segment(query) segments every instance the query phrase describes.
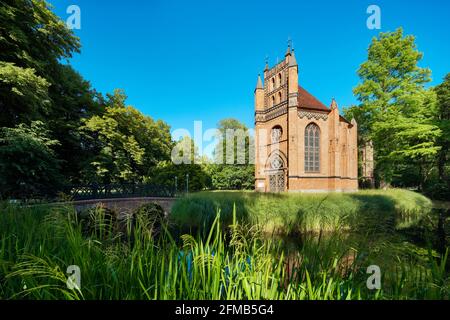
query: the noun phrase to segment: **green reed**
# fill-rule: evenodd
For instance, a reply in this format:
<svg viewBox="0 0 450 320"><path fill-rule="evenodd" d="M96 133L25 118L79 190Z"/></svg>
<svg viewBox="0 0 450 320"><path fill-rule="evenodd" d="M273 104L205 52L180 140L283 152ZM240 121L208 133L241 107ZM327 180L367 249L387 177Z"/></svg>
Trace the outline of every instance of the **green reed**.
<svg viewBox="0 0 450 320"><path fill-rule="evenodd" d="M161 232L156 237L145 221L121 221L122 227L106 221L102 207L93 212L95 224L94 230L86 233L75 210L68 206L43 206L26 208L10 205L2 205L0 215L0 299L66 299L70 300L95 299L266 299L448 299L448 273L445 269L445 256L441 261L431 255L423 261L405 258L401 250L381 247L376 253L368 254L372 242L352 239L342 232L336 232L321 238L314 235L303 237L301 243L287 244L281 239L267 236L262 227L240 221L237 207L232 212L231 223L226 226L222 225L221 210L217 210L207 234L184 234L179 237L172 232L173 226L164 223ZM383 276L382 290L371 291L366 288L366 267L372 263L379 263L386 272ZM68 289L66 269L71 265L78 265L81 270L81 289Z"/></svg>

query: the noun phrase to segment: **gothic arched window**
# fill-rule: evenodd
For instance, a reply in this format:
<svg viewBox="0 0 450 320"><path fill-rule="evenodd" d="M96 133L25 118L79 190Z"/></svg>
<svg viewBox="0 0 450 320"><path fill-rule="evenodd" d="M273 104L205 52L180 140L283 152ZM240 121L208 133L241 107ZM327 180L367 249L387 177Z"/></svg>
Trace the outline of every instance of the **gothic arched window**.
<svg viewBox="0 0 450 320"><path fill-rule="evenodd" d="M283 131L281 127L282 126L274 126L276 127L272 128L271 137L271 142L274 143L279 143L282 137Z"/></svg>
<svg viewBox="0 0 450 320"><path fill-rule="evenodd" d="M278 154L271 159L270 165L272 170L279 170L283 168L284 167L284 163L282 159Z"/></svg>
<svg viewBox="0 0 450 320"><path fill-rule="evenodd" d="M320 172L320 129L316 124L312 123L306 127L305 132L305 172Z"/></svg>

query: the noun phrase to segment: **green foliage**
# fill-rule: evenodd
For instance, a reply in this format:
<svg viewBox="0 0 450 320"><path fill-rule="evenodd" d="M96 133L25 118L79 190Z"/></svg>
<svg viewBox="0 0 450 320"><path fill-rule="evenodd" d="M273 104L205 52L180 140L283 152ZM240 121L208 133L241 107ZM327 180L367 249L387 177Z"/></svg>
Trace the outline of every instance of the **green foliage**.
<svg viewBox="0 0 450 320"><path fill-rule="evenodd" d="M308 237L301 245L264 237L259 227L240 223L238 219L239 209L232 213L232 225L226 230L221 224L220 213L217 214L205 239L189 234L183 235L177 243L166 229L157 239L137 220L136 227L128 230L127 238L134 238L132 242L120 240L115 233L84 235L73 208L61 206L45 206L21 208L4 204L0 209L0 299L59 299L74 300L91 299L160 300L173 299L194 300L198 299L235 300L261 299L266 300L402 299L449 299L449 280L445 255L439 260L432 251L424 250L391 238L368 238L350 239L341 234L333 234L326 238ZM372 292L366 288L366 267L373 264L380 265L383 274L382 289ZM70 290L66 284L68 277L65 271L68 265L79 265L81 272L81 288ZM106 225L99 219L98 225Z"/></svg>
<svg viewBox="0 0 450 320"><path fill-rule="evenodd" d="M74 36L72 31L67 28L64 22L51 11L45 1L35 0L9 0L0 4L0 19L2 23L0 27L0 78L0 105L7 113L2 115L0 126L13 126L24 121L28 123L32 120L43 119L43 116L48 114L50 101L47 91L49 84L56 84L58 79L54 77L54 70L58 67L60 58L71 58L73 52L78 52L80 46L78 38Z"/></svg>
<svg viewBox="0 0 450 320"><path fill-rule="evenodd" d="M141 206L136 209L133 213L134 222L138 227L142 227L150 232L154 236L160 235L164 228L167 224L167 217L165 212L163 208L159 205L155 203L149 203Z"/></svg>
<svg viewBox="0 0 450 320"><path fill-rule="evenodd" d="M21 192L21 188L14 190L15 194L49 195L64 182L81 182L80 171L85 162L89 161L91 150L80 134L81 119L101 113L100 104L101 97L90 88L90 84L86 81L68 65L63 65L60 60L72 57L72 53L79 52L80 45L79 40L60 18L54 14L46 1L36 0L7 0L0 4L0 48L0 107L2 111L0 118L0 126L12 128L20 124L28 125L37 120L45 123L48 138L60 142L53 145L51 156L48 150L39 147L29 138L27 144L30 148L29 153L24 159L33 159L39 149L40 158L46 159L41 166L29 163L25 166L31 170L24 170L24 164L17 160L18 147L16 150L2 148L6 152L11 151L4 157L19 162L10 164L14 169L18 183L10 184L16 187L23 181L30 181L30 177L43 177L42 190ZM44 167L52 167L47 178L41 173L47 171ZM21 138L23 148L25 140ZM33 167L38 171L35 175Z"/></svg>
<svg viewBox="0 0 450 320"><path fill-rule="evenodd" d="M444 199L450 199L450 167L449 162L450 154L450 72L444 77L444 82L436 87L435 90L437 97L437 108L435 117L435 121L437 125L443 133L438 140L438 145L441 147L437 158L437 178L434 182L440 185L440 191L435 198ZM427 192L433 191L428 189L427 188ZM430 192L434 195L436 193Z"/></svg>
<svg viewBox="0 0 450 320"><path fill-rule="evenodd" d="M126 97L122 91L116 90L114 95L109 95L105 112L102 116L94 116L86 120L83 129L90 138L97 151L95 157L90 164L87 175L98 181L107 183L114 182L139 182L148 174L148 170L160 161L169 159L171 148L171 139L169 126L161 121L155 121L149 117L145 116L137 110L130 106L125 106Z"/></svg>
<svg viewBox="0 0 450 320"><path fill-rule="evenodd" d="M177 165L170 161L164 161L159 163L156 167L152 168L149 176L149 180L152 184L174 186L176 182L177 193L181 193L185 192L188 186L190 192L201 191L211 187L211 180L209 175L205 171L202 165L198 164L181 164ZM190 184L187 186L187 182ZM189 182L186 180L189 179Z"/></svg>
<svg viewBox="0 0 450 320"><path fill-rule="evenodd" d="M244 151L245 156L247 161L249 152L248 147L248 135L247 137L248 128L242 123L239 120L231 118L221 120L218 124L219 135L219 142L214 151L215 162L221 164L238 164L238 157L239 153ZM242 150L242 147L245 147L245 150ZM240 151L237 147L241 147Z"/></svg>
<svg viewBox="0 0 450 320"><path fill-rule="evenodd" d="M438 105L437 104L438 114L438 119L442 121L441 125L443 126L443 130L449 133L450 127L449 123L450 119L450 72L445 77L443 82L434 89L437 95ZM446 141L450 140L450 138L448 135L444 137L448 140Z"/></svg>
<svg viewBox="0 0 450 320"><path fill-rule="evenodd" d="M211 177L213 188L219 190L252 190L254 187L254 170L255 170L253 165L217 165L211 164L207 166L207 170Z"/></svg>
<svg viewBox="0 0 450 320"><path fill-rule="evenodd" d="M254 155L253 145L251 142L252 137L249 136L247 127L236 119L224 119L219 122L218 127L221 136L214 152L215 164L210 164L205 167L212 179L212 185L214 189L223 190L242 190L254 188L254 166L251 159Z"/></svg>
<svg viewBox="0 0 450 320"><path fill-rule="evenodd" d="M55 194L62 180L58 168L60 163L56 160L53 148L58 142L49 138L49 133L42 122L33 122L30 127L22 124L15 128L1 128L0 133L0 182L1 198L27 198L35 196L48 195Z"/></svg>
<svg viewBox="0 0 450 320"><path fill-rule="evenodd" d="M198 149L195 145L194 140L187 136L185 136L178 141L174 143L175 145L171 153L172 161L162 161L154 168L152 168L149 177L150 182L157 184L168 185L176 187L177 192L195 191L199 191L211 188L211 179L206 171L203 162L207 160L206 158L201 158L198 153Z"/></svg>
<svg viewBox="0 0 450 320"><path fill-rule="evenodd" d="M60 142L52 147L51 154L44 148L39 149L34 143L27 159L31 159L41 149L40 157L45 158L43 149L55 163L48 177L43 177L42 195L59 188L62 183L117 182L143 180L150 168L162 160L167 160L171 145L169 129L165 123L145 117L134 109L123 105L125 99L122 93L108 96L107 109L102 96L69 65L61 64L62 59L71 58L73 53L79 52L80 44L79 40L60 18L54 14L47 2L38 0L10 0L0 4L0 47L0 106L3 112L0 118L0 127L13 127L19 124L29 124L33 121L38 120L45 122L47 138ZM9 164L20 169L15 170L17 183L10 184L16 188L24 181L29 181L31 176L37 178L43 173L35 174L31 164L27 164L27 171L20 162ZM5 159L17 161L17 150L3 148ZM39 172L45 172L44 168L50 165L49 160L42 162ZM19 188L13 192L24 194ZM30 138L27 143L31 146ZM52 180L53 186L48 185Z"/></svg>
<svg viewBox="0 0 450 320"><path fill-rule="evenodd" d="M239 219L247 223L262 225L268 233L297 234L305 234L311 232L329 232L344 228L370 233L384 230L387 231L408 226L417 223L431 211L431 201L422 195L407 190L394 190L380 191L361 191L357 193L345 194L261 194L249 192L207 192L190 195L176 201L172 209L171 219L184 230L208 230L214 218L213 212L220 207L222 223L226 225L232 224L232 216L233 206L236 205ZM369 231L368 226L374 227Z"/></svg>
<svg viewBox="0 0 450 320"><path fill-rule="evenodd" d="M417 51L414 35L403 36L403 30L400 28L393 32L381 33L378 38L373 38L370 46L368 50L368 60L359 67L358 74L364 82L355 88L354 92L360 101L368 103L379 111L383 111L390 105L397 102L410 100L407 94L416 94L418 89L421 89L423 84L429 82L430 70L418 67L417 64L422 58L423 54Z"/></svg>
<svg viewBox="0 0 450 320"><path fill-rule="evenodd" d="M103 239L112 236L119 231L118 220L118 216L116 212L112 210L101 205L97 205L97 206L90 208L84 210L80 212L78 217L74 221L79 222L81 230L85 236L90 237L95 237Z"/></svg>
<svg viewBox="0 0 450 320"><path fill-rule="evenodd" d="M70 58L74 52L79 52L80 44L79 39L74 35L73 31L68 29L64 21L54 14L46 1L38 0L8 0L1 3L0 10L0 19L2 23L0 27L0 45L2 49L0 52L0 61L5 61L14 63L19 67L36 69L38 75L42 76L53 83L52 75L52 68L59 63L59 59L66 58Z"/></svg>
<svg viewBox="0 0 450 320"><path fill-rule="evenodd" d="M90 180L86 177L79 174L83 170L93 158L95 151L94 147L86 136L82 134L80 128L83 124L84 120L94 116L103 114L104 110L104 104L103 97L96 92L91 86L89 82L85 80L70 65L58 65L55 69L53 76L55 81L49 89L49 93L52 99L52 104L46 121L53 137L61 143L55 149L57 156L61 161L61 170L66 178L73 183L82 183Z"/></svg>
<svg viewBox="0 0 450 320"><path fill-rule="evenodd" d="M198 153L198 149L193 139L188 136L184 136L176 142L174 147L172 150L172 161L176 164L186 164L190 165L191 164L200 163L201 159Z"/></svg>
<svg viewBox="0 0 450 320"><path fill-rule="evenodd" d="M0 107L2 111L2 115L0 119L0 126L9 126L23 122L29 123L31 119L37 119L42 118L47 113L50 102L48 94L49 83L44 78L37 76L34 69L17 67L12 63L8 63L0 61Z"/></svg>
<svg viewBox="0 0 450 320"><path fill-rule="evenodd" d="M430 81L430 70L417 66L423 55L417 49L414 36L404 36L401 28L393 32L381 33L379 37L373 39L368 51L368 60L359 67L358 74L362 82L353 90L361 105L357 107L353 107L345 111L346 115L351 115L357 120L360 130L360 140L365 141L372 140L374 144L377 175L385 182L390 183L402 164L411 163L418 167L420 171L420 180L416 183L419 187L423 186L435 158L441 148L437 142L442 135L442 131L435 122L436 98L434 91L425 89L424 85Z"/></svg>
<svg viewBox="0 0 450 320"><path fill-rule="evenodd" d="M143 219L152 220L161 220L165 218L165 214L163 208L159 205L155 203L149 203L143 205L139 207L134 211L134 215L137 217L142 217Z"/></svg>

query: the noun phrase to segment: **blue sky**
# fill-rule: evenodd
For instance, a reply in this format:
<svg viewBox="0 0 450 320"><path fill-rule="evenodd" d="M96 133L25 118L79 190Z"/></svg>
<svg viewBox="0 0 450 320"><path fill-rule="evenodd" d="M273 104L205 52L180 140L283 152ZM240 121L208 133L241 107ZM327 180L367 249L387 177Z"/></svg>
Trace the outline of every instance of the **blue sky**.
<svg viewBox="0 0 450 320"><path fill-rule="evenodd" d="M328 106L334 96L341 108L357 103L351 91L358 83L356 71L367 56L366 50L372 38L380 32L391 31L402 26L407 34L415 34L419 50L425 54L420 66L432 68L433 85L440 83L445 74L450 71L450 23L448 18L450 2L446 0L410 1L403 0L289 1L213 1L209 1L87 0L50 0L56 13L65 20L70 15L65 12L69 5L78 5L81 10L81 30L75 30L82 43L82 52L71 60L71 64L102 93L112 92L116 88L124 88L129 98L127 102L155 119L162 119L171 125L172 129L185 128L193 132L193 121L202 120L204 128L213 128L220 119L234 117L253 128L254 105L253 93L258 73L263 71L266 54L272 65L285 54L288 36L293 40L299 66L299 83ZM381 9L381 30L370 30L366 27L367 7L376 3Z"/></svg>

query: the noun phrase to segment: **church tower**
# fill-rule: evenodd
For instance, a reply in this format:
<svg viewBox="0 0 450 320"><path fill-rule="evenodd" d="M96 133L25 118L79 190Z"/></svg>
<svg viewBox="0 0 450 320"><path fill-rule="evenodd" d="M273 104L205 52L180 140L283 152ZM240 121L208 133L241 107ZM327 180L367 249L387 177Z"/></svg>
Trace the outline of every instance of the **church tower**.
<svg viewBox="0 0 450 320"><path fill-rule="evenodd" d="M288 155L289 151L289 139L296 139L295 131L291 131L289 117L295 116L298 105L298 66L296 60L295 54L289 45L283 60L270 69L267 61L264 73L264 87L259 76L255 92L255 122L256 170L256 190L266 189L267 174L269 174L268 182L271 190L278 192L286 191L288 187L289 163Z"/></svg>

